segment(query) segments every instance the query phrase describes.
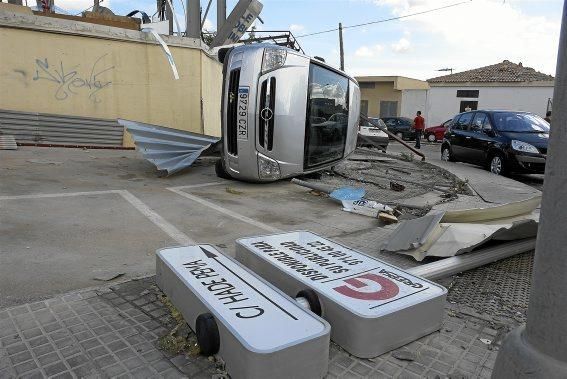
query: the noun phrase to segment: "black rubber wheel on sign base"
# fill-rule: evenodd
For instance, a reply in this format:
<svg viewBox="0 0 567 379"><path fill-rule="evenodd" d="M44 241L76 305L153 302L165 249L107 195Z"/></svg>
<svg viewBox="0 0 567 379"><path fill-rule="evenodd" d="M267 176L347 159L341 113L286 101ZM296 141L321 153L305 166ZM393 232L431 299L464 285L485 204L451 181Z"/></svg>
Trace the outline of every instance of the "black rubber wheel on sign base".
<svg viewBox="0 0 567 379"><path fill-rule="evenodd" d="M231 177L226 171L223 164L222 158L218 160L217 160L215 164L215 170L216 174L219 178L226 179L232 179Z"/></svg>
<svg viewBox="0 0 567 379"><path fill-rule="evenodd" d="M296 298L301 297L307 300L308 303L311 311L317 315L320 316L322 315L322 310L320 302L316 293L316 292L311 289L306 289L299 291L296 296Z"/></svg>
<svg viewBox="0 0 567 379"><path fill-rule="evenodd" d="M201 355L210 356L215 354L219 351L220 345L220 337L218 327L212 314L208 313L204 313L197 316L195 329L198 344L199 344Z"/></svg>

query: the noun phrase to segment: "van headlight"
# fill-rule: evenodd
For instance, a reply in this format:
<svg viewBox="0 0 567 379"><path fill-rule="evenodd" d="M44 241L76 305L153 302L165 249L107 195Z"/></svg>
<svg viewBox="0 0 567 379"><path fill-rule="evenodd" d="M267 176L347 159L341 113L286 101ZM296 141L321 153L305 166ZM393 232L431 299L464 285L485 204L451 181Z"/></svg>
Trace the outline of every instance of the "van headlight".
<svg viewBox="0 0 567 379"><path fill-rule="evenodd" d="M279 164L274 160L267 157L261 154L258 154L258 165L259 175L260 179L271 179L278 180L281 176Z"/></svg>
<svg viewBox="0 0 567 379"><path fill-rule="evenodd" d="M534 146L528 143L516 140L512 140L511 144L512 148L513 149L517 151L531 153L539 153L538 149Z"/></svg>
<svg viewBox="0 0 567 379"><path fill-rule="evenodd" d="M269 47L264 50L262 65L262 72L263 74L270 71L280 68L284 65L287 55L287 51L282 48L273 48Z"/></svg>

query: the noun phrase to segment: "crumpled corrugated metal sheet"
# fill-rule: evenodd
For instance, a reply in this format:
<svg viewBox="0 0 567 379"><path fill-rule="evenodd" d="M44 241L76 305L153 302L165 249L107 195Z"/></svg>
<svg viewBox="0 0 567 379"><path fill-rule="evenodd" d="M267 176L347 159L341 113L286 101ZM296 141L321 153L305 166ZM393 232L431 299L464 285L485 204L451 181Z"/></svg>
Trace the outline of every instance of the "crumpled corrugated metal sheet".
<svg viewBox="0 0 567 379"><path fill-rule="evenodd" d="M118 122L125 127L133 137L137 150L141 152L143 157L155 165L157 169L170 175L178 172L192 165L198 157L202 155L207 149L212 148L220 141L221 138L200 134L149 124L128 120L119 119Z"/></svg>
<svg viewBox="0 0 567 379"><path fill-rule="evenodd" d="M427 256L448 257L468 252L490 241L510 241L536 237L540 212L536 209L541 200L540 195L523 201L505 204L495 207L443 212L435 211L421 218L402 222L384 243L381 247L382 251L394 252L413 256L416 260L421 261Z"/></svg>

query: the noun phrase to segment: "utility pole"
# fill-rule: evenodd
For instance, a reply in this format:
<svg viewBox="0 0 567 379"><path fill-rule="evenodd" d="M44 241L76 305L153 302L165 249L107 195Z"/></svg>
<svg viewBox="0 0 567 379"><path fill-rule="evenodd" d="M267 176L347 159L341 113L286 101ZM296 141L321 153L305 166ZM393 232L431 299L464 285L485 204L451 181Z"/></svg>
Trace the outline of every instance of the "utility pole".
<svg viewBox="0 0 567 379"><path fill-rule="evenodd" d="M168 20L169 30L169 35L173 35L174 29L174 24L173 11L169 4L169 2L166 2L166 19Z"/></svg>
<svg viewBox="0 0 567 379"><path fill-rule="evenodd" d="M340 68L343 72L344 70L344 56L343 39L342 32L343 28L342 27L342 23L339 23L339 35L340 55Z"/></svg>
<svg viewBox="0 0 567 379"><path fill-rule="evenodd" d="M226 20L226 0L217 0L217 31L220 30L220 29Z"/></svg>
<svg viewBox="0 0 567 379"><path fill-rule="evenodd" d="M507 336L497 357L492 378L567 378L567 234L564 229L567 224L567 189L564 185L567 181L567 131L565 127L567 120L567 2L564 2L554 93L555 104L548 149L540 222L537 239L531 291L526 325L516 329Z"/></svg>
<svg viewBox="0 0 567 379"><path fill-rule="evenodd" d="M201 30L200 7L200 0L187 0L187 4L186 31L186 36L190 38L194 38L201 39Z"/></svg>

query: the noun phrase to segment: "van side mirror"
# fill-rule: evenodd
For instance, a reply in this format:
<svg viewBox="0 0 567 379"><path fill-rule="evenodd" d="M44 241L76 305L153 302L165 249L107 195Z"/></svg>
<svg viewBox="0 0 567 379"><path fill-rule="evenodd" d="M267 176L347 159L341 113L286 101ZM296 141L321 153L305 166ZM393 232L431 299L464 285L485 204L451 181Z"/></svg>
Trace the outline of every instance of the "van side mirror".
<svg viewBox="0 0 567 379"><path fill-rule="evenodd" d="M487 128L486 126L482 128L482 131L486 134L490 136L493 136L494 134L492 127L488 126Z"/></svg>

